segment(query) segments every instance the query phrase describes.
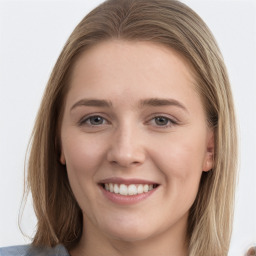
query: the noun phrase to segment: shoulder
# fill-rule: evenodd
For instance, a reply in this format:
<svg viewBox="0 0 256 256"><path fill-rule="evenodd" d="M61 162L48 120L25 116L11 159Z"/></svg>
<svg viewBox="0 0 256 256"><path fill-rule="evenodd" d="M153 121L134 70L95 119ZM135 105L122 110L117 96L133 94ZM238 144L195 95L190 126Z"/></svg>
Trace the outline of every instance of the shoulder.
<svg viewBox="0 0 256 256"><path fill-rule="evenodd" d="M0 248L0 256L23 256L27 255L27 253L30 247L30 245L20 245L18 246L13 246Z"/></svg>
<svg viewBox="0 0 256 256"><path fill-rule="evenodd" d="M6 247L0 248L0 256L70 256L64 246L60 244L53 248L45 248L39 247L41 248L31 246L30 244L26 245L22 245Z"/></svg>

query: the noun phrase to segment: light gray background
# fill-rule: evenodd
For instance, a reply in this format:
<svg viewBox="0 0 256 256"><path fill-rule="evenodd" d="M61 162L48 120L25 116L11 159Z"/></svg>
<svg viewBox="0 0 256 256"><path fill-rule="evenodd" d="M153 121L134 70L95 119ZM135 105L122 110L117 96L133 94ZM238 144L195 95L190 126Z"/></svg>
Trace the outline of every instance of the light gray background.
<svg viewBox="0 0 256 256"><path fill-rule="evenodd" d="M93 8L103 1L99 0L70 1L36 1L7 1L0 0L0 164L0 246L29 243L30 241L22 236L18 228L18 213L23 190L23 174L25 154L34 121L44 89L54 64L66 40L79 21ZM229 256L241 256L250 245L256 244L256 123L256 5L254 1L234 0L227 0L217 1L213 0L195 1L184 0L184 2L194 9L206 22L216 37L222 52L230 75L238 117L240 138L240 176L237 194L234 229ZM24 214L22 226L28 235L32 235L34 226L36 222L30 200Z"/></svg>

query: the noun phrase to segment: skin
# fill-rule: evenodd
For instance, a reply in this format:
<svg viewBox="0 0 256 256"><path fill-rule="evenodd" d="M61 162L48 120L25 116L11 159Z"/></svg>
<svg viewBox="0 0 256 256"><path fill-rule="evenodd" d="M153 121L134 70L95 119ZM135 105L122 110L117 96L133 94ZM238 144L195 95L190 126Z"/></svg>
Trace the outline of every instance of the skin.
<svg viewBox="0 0 256 256"><path fill-rule="evenodd" d="M186 60L172 49L150 42L131 42L119 40L110 40L99 44L82 54L74 66L70 87L66 100L61 128L61 163L66 165L71 188L83 212L84 222L83 234L79 244L69 253L73 256L80 255L109 255L113 256L168 255L182 256L187 255L186 232L188 213L196 197L202 172L212 169L212 159L214 148L214 134L207 124L203 105L195 88L195 80L190 67ZM114 177L145 179L160 184L156 191L147 199L133 205L120 205L112 202L105 197L97 184L101 180ZM140 101L151 98L171 99L183 106L177 104L152 106L147 104L141 105ZM84 99L98 99L110 101L112 106L85 106L80 101ZM89 117L95 115L100 117L99 122L91 126ZM157 122L156 116L165 116L162 123Z"/></svg>

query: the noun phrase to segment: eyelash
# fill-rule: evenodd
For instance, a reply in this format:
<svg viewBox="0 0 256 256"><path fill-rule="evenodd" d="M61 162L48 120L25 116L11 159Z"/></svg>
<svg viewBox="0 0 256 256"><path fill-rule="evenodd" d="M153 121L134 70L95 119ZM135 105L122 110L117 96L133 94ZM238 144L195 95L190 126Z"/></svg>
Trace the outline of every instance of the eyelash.
<svg viewBox="0 0 256 256"><path fill-rule="evenodd" d="M93 115L88 117L86 117L80 120L78 124L80 126L85 126L83 125L90 127L95 127L107 124L109 123L105 118L99 115ZM154 115L150 120L146 122L146 124L150 124L154 119L156 123L156 119L158 118L161 118L168 122L164 125L159 125L155 124L154 126L160 128L168 128L174 126L178 124L178 122L170 118L163 115ZM88 121L92 122L90 120L94 118L100 118L104 121L107 122L102 124L97 125L89 123L86 122Z"/></svg>
<svg viewBox="0 0 256 256"><path fill-rule="evenodd" d="M177 121L174 120L170 118L163 115L157 115L155 116L148 121L147 123L149 123L154 120L155 120L155 124L157 119L157 118L161 118L163 121L163 118L166 122L167 120L167 124L163 125L158 125L156 124L154 125L160 128L168 128L178 124Z"/></svg>

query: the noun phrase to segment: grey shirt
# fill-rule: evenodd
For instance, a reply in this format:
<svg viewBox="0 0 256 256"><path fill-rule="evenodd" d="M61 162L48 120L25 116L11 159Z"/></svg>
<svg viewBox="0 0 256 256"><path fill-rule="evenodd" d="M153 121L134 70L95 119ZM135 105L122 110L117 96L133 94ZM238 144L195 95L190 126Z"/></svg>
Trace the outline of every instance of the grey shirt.
<svg viewBox="0 0 256 256"><path fill-rule="evenodd" d="M0 248L0 256L70 256L68 252L64 246L60 244L53 248L37 248L33 247L29 244L27 245L23 245L6 247Z"/></svg>

